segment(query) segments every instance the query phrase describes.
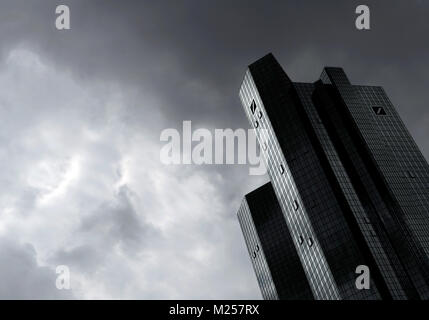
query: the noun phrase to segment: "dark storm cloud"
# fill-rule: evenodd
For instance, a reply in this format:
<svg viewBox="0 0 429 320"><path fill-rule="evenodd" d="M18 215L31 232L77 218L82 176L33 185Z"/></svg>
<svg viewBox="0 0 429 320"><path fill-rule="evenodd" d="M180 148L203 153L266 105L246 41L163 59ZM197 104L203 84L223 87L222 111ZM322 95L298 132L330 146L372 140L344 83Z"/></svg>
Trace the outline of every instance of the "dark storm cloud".
<svg viewBox="0 0 429 320"><path fill-rule="evenodd" d="M0 238L0 254L1 258L0 263L0 299L65 299L73 297L71 291L65 290L58 290L55 285L57 275L54 270L47 267L39 266L37 262L37 254L33 246L26 244L19 244L4 238Z"/></svg>
<svg viewBox="0 0 429 320"><path fill-rule="evenodd" d="M289 73L301 81L314 81L324 65L340 65L346 68L352 80L358 83L368 81L383 85L400 107L400 112L409 123L419 142L424 143L424 133L414 127L420 125L421 113L426 111L424 100L424 84L428 82L426 54L429 50L429 44L425 40L428 29L429 4L424 1L366 1L371 9L372 31L357 31L354 26L355 8L361 2L314 1L83 1L45 1L30 5L25 1L15 1L2 5L2 22L6 21L7 28L2 28L3 49L12 43L27 42L45 53L62 68L70 69L81 77L94 79L107 77L156 93L164 98L162 108L170 125L179 126L180 120L189 119L205 125L226 126L246 126L237 97L237 91L246 65L270 51L274 52ZM59 33L54 27L53 18L54 6L59 3L69 4L72 12L72 31Z"/></svg>
<svg viewBox="0 0 429 320"><path fill-rule="evenodd" d="M74 231L78 234L75 238L86 238L89 240L83 245L79 245L69 249L60 248L49 260L57 265L62 264L69 265L72 269L76 269L84 273L92 274L104 263L107 255L118 247L126 253L132 256L139 255L150 242L160 237L159 231L139 218L137 213L130 200L133 195L131 190L126 186L122 186L112 201L103 203L93 212L83 218L78 229ZM94 237L95 234L99 235L99 238Z"/></svg>
<svg viewBox="0 0 429 320"><path fill-rule="evenodd" d="M5 144L26 128L39 123L60 124L72 137L60 142L67 147L75 141L84 141L73 148L80 150L87 140L69 132L81 132L81 122L101 136L99 146L90 145L94 164L86 172L84 185L89 191L75 196L73 204L92 203L93 190L102 190L101 203L97 203L82 217L83 227L70 237L67 247L50 253L53 263L67 263L89 274L103 264L101 282L112 277L110 266L119 273L123 266L114 259L113 247L118 244L128 253L132 249L139 253L149 242L160 261L153 264L151 259L144 265L148 278L155 279L158 287L124 289L128 297L221 297L258 297L254 279L235 216L242 195L263 182L264 177L249 177L244 166L195 167L169 171L163 167L163 175L149 175L159 169L148 160L147 150L141 146L143 156L133 150L138 160L133 169L142 167L144 179L113 196L100 186L104 177L111 185L115 183L101 174L107 172L123 158L123 145L129 143L134 132L145 129L144 137L159 146L159 133L167 127L181 128L182 120L193 120L193 126L203 126L208 128L249 127L238 100L238 90L248 64L269 52L273 52L293 80L311 82L316 80L324 65L343 66L353 83L383 85L425 154L429 158L429 112L426 104L429 79L427 54L429 47L427 40L429 8L428 1L364 1L371 9L371 31L358 31L355 27L355 8L362 1L228 1L224 0L194 1L34 0L3 0L0 5L0 64L6 64L10 51L17 48L29 50L57 72L66 84L64 88L39 76L37 85L47 82L40 96L32 91L15 89L24 99L8 112L6 107L11 103L1 94L0 101L5 116L13 115L14 121L7 121L0 141ZM38 193L12 180L24 166L40 154L55 153L42 142L37 150L17 149L18 140L9 147L13 152L15 169L5 174L14 194L20 194L13 212L31 211L37 201ZM106 134L101 129L106 122L102 107L95 109L94 105L107 105L111 97L108 89L97 87L101 83L112 83L127 93L122 106L120 124ZM167 212L173 221L171 239L164 239L146 223L147 215L160 216ZM71 31L55 30L55 6L66 3L71 8ZM217 245L224 254L208 267L204 249L210 252L211 245ZM69 108L76 108L76 115L58 111L63 96L74 103ZM107 297L127 282L132 284L135 274L129 271L126 281L114 273L117 282ZM139 193L145 210L138 210L129 202L132 192ZM193 247L195 259L180 254L200 241L203 249ZM166 268L173 257L176 268L183 271L182 278ZM85 94L84 88L92 92L90 104L73 97ZM189 286L197 269L200 273L200 287L194 288ZM199 194L199 189L218 196L217 201ZM102 289L96 288L88 297L104 297ZM13 81L15 73L12 69L2 83ZM66 94L71 83L82 85ZM109 250L112 255L100 254L98 248ZM69 162L61 159L49 162L43 158L41 163ZM35 101L28 109L18 107ZM213 220L197 215L206 212ZM157 190L154 186L161 181L163 188ZM20 56L15 55L14 62L19 62ZM180 225L181 219L190 225Z"/></svg>
<svg viewBox="0 0 429 320"><path fill-rule="evenodd" d="M36 2L18 1L2 4L1 17L8 27L2 29L3 49L12 43L28 42L58 63L58 67L72 70L80 77L87 79L108 78L152 92L163 97L162 110L171 124L178 126L181 120L189 119L201 124L225 127L246 125L237 97L237 91L247 65L268 52L273 52L293 78L303 81L314 81L324 65L339 65L344 67L355 83L369 81L383 85L401 105L401 112L411 125L416 125L426 107L418 101L424 100L424 84L428 82L426 54L429 50L429 44L425 40L428 29L429 4L424 1L366 1L371 9L372 31L357 31L354 26L355 8L361 2L315 1L85 1L69 1L44 1L36 6ZM54 27L54 8L57 3L69 4L72 14L72 30L59 33ZM409 100L409 90L414 98Z"/></svg>
<svg viewBox="0 0 429 320"><path fill-rule="evenodd" d="M107 247L97 249L102 251L111 250L114 245L119 245L127 251L137 253L142 246L142 242L144 238L153 238L158 236L156 230L148 224L144 224L139 218L130 200L133 192L126 186L122 186L112 202L103 203L95 212L83 219L81 226L81 232L85 233L89 232L102 233L106 236L102 243Z"/></svg>

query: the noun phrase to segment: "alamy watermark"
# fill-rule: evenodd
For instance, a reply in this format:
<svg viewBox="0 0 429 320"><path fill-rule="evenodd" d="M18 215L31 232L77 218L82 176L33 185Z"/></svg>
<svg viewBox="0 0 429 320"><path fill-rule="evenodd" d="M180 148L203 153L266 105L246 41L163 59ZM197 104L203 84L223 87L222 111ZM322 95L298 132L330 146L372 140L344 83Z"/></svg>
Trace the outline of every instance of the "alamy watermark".
<svg viewBox="0 0 429 320"><path fill-rule="evenodd" d="M70 10L69 6L65 5L58 5L55 9L56 18L55 23L57 30L70 30ZM358 5L355 10L355 13L359 15L355 18L355 25L358 30L370 30L370 8L366 5Z"/></svg>
<svg viewBox="0 0 429 320"><path fill-rule="evenodd" d="M64 265L58 265L56 268L56 274L58 274L55 284L57 289L60 290L69 290L70 288L70 270L68 266Z"/></svg>
<svg viewBox="0 0 429 320"><path fill-rule="evenodd" d="M70 30L70 8L66 5L58 5L55 10L55 12L58 16L56 17L55 24L57 30Z"/></svg>
<svg viewBox="0 0 429 320"><path fill-rule="evenodd" d="M169 165L192 164L201 165L238 164L242 165L249 164L249 175L264 175L267 171L262 159L255 133L253 129L246 130L241 128L234 130L229 128L225 129L217 129L211 130L204 128L200 128L193 131L191 121L183 121L182 132L173 128L169 128L162 131L160 135L160 141L165 143L160 152L160 161L164 164Z"/></svg>
<svg viewBox="0 0 429 320"><path fill-rule="evenodd" d="M358 30L370 30L370 10L368 6L366 5L360 5L356 7L355 12L356 14L360 14L357 17L355 21L355 25Z"/></svg>
<svg viewBox="0 0 429 320"><path fill-rule="evenodd" d="M356 268L355 273L360 275L356 278L355 283L355 285L358 290L364 290L362 289L369 290L370 288L370 270L368 266L364 265L358 265Z"/></svg>

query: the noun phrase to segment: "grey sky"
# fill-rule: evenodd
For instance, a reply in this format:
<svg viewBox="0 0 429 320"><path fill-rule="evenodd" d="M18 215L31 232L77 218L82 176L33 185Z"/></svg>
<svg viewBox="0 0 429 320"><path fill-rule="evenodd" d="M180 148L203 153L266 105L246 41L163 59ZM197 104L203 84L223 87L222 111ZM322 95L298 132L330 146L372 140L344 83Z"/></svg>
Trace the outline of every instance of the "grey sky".
<svg viewBox="0 0 429 320"><path fill-rule="evenodd" d="M35 0L29 1L3 0L0 5L0 116L0 143L0 254L11 259L0 259L0 298L261 298L236 218L236 211L243 195L265 181L266 177L249 177L246 166L165 166L159 162L160 132L169 127L180 128L183 120L192 120L193 127L220 128L249 128L237 96L247 64L272 51L294 81L316 81L324 65L344 67L352 83L383 86L425 155L429 159L428 62L429 3L425 1L365 1L371 8L371 31L356 31L354 8L363 1L167 1ZM71 267L73 291L66 292L55 289L55 267L65 263ZM55 30L55 6L66 3L71 8L71 31Z"/></svg>

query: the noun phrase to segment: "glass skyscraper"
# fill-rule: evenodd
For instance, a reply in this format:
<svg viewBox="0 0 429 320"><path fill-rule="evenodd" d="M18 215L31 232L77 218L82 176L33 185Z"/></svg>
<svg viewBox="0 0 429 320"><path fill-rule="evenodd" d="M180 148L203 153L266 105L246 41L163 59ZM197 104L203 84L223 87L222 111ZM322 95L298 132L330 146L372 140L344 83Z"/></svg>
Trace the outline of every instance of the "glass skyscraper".
<svg viewBox="0 0 429 320"><path fill-rule="evenodd" d="M264 299L278 299L289 300L293 299L306 300L313 299L312 293L285 221L282 211L278 202L271 183L267 183L245 196L238 212L239 219L245 238L249 253L251 257L259 285Z"/></svg>
<svg viewBox="0 0 429 320"><path fill-rule="evenodd" d="M313 83L293 83L273 56L269 54L248 67L240 91L240 98L246 114L256 133L267 167L271 182L246 196L239 210L238 217L264 299L429 299L429 166L384 91L381 87L352 85L341 68L324 68L319 80ZM366 265L370 271L370 289L358 289L356 285L356 267Z"/></svg>

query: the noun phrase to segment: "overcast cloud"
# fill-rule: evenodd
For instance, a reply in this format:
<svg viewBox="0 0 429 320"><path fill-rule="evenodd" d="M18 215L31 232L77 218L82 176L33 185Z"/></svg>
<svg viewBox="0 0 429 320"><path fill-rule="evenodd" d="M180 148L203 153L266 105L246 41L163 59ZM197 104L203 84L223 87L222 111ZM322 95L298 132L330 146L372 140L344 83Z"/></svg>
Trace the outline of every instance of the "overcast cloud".
<svg viewBox="0 0 429 320"><path fill-rule="evenodd" d="M257 299L261 297L235 214L243 195L266 181L266 177L249 176L246 165L210 166L165 166L159 160L161 130L171 127L180 129L184 120L192 120L193 128L249 128L237 97L247 64L272 51L294 81L316 81L324 65L343 67L353 83L383 86L425 155L429 159L428 62L429 3L425 1L365 1L371 8L371 31L357 31L354 26L354 8L362 2L316 1L167 1L35 0L31 1L2 0L0 10L0 167L0 298L106 298L125 299L182 298ZM55 6L66 3L71 8L71 31L55 30ZM60 291L55 288L56 265L69 265L72 291Z"/></svg>

